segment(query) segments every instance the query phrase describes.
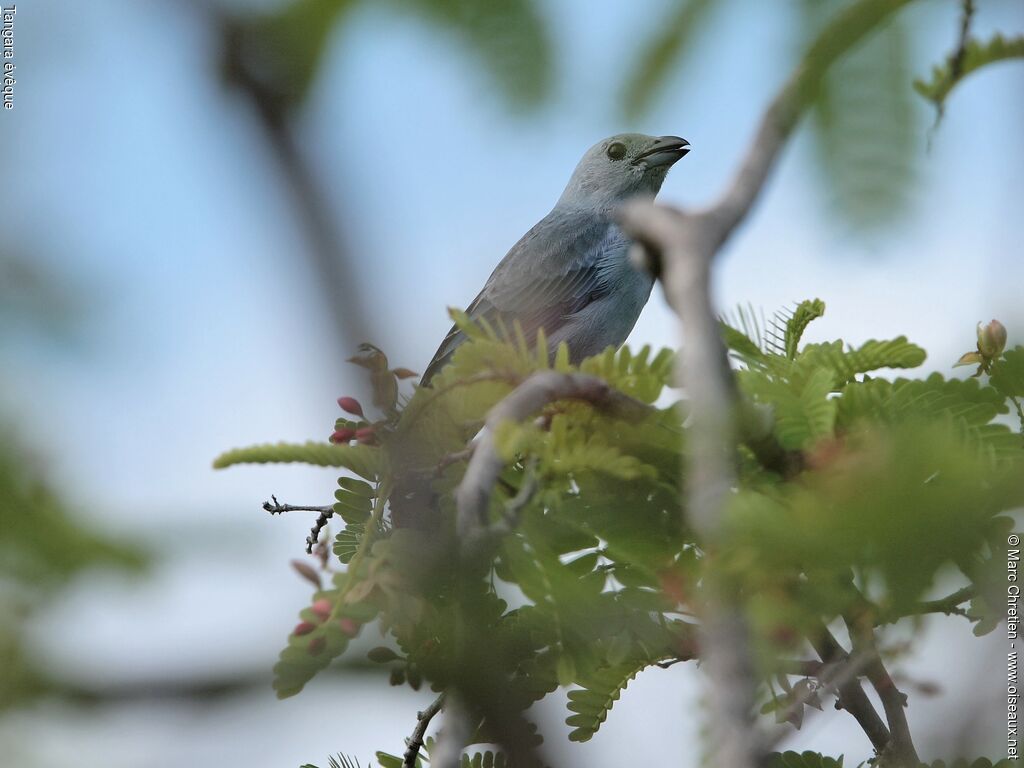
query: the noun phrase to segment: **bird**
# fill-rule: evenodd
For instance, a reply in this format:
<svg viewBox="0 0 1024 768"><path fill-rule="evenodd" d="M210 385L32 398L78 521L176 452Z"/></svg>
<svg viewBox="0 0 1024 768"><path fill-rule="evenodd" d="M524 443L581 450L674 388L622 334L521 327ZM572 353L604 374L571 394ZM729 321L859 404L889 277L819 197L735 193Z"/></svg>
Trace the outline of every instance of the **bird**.
<svg viewBox="0 0 1024 768"><path fill-rule="evenodd" d="M513 329L518 322L526 339L534 340L542 327L553 351L564 341L568 346L570 359L574 364L607 348L621 346L633 328L653 288L653 276L633 267L627 256L631 242L615 221L616 210L628 199L639 196L654 197L659 192L670 168L691 150L689 142L677 136L653 136L625 132L602 140L587 149L554 207L509 250L465 312L472 322L487 321L495 329ZM464 332L454 325L445 337L420 380L420 387L427 387L466 339Z"/></svg>

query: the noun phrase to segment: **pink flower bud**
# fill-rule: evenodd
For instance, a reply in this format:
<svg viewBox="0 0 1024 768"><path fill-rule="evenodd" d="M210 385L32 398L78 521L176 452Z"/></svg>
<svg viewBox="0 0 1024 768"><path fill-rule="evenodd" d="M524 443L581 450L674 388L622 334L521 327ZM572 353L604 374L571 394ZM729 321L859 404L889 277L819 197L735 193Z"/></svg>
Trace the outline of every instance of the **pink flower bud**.
<svg viewBox="0 0 1024 768"><path fill-rule="evenodd" d="M341 409L348 413L363 417L363 410L359 402L354 398L346 396L338 398L337 402Z"/></svg>
<svg viewBox="0 0 1024 768"><path fill-rule="evenodd" d="M296 636L302 636L308 634L314 630L317 626L311 623L303 621L296 626L292 634Z"/></svg>
<svg viewBox="0 0 1024 768"><path fill-rule="evenodd" d="M339 621L339 625L343 633L349 637L355 637L358 633L361 625L353 619L349 617L342 617Z"/></svg>
<svg viewBox="0 0 1024 768"><path fill-rule="evenodd" d="M311 639L307 647L308 653L313 656L319 655L324 649L326 645L326 640L322 635Z"/></svg>
<svg viewBox="0 0 1024 768"><path fill-rule="evenodd" d="M330 437L330 442L337 444L348 444L356 435L356 431L352 429L338 429Z"/></svg>
<svg viewBox="0 0 1024 768"><path fill-rule="evenodd" d="M998 321L994 319L988 324L983 327L979 322L977 331L978 345L978 351L987 358L992 359L1001 354L1007 342L1007 329Z"/></svg>
<svg viewBox="0 0 1024 768"><path fill-rule="evenodd" d="M330 615L332 607L331 603L327 598L322 598L315 601L311 607L311 609L316 616L322 621L326 620Z"/></svg>
<svg viewBox="0 0 1024 768"><path fill-rule="evenodd" d="M372 427L366 427L356 430L355 435L357 441L362 444L374 444L377 442L375 432L375 428L371 426Z"/></svg>

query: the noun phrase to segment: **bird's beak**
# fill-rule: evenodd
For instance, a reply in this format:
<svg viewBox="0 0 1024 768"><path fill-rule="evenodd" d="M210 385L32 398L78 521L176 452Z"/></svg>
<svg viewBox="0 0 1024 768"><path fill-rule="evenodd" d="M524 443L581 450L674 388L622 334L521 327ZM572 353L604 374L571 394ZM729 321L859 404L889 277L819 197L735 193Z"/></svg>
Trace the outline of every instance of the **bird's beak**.
<svg viewBox="0 0 1024 768"><path fill-rule="evenodd" d="M656 139L648 149L636 157L634 164L644 162L648 167L663 166L670 166L687 154L690 150L690 145L688 141L680 137L674 136L663 136Z"/></svg>

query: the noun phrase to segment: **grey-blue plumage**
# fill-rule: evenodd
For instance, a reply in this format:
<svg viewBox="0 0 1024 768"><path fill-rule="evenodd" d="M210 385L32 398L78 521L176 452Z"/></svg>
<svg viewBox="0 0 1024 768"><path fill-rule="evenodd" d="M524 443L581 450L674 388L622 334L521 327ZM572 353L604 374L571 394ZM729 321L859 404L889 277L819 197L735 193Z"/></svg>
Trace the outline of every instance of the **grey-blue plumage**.
<svg viewBox="0 0 1024 768"><path fill-rule="evenodd" d="M498 265L466 313L474 321L485 319L494 327L512 329L517 321L528 340L535 340L538 329L543 328L553 352L563 340L568 344L571 360L578 361L610 346L619 347L632 330L652 290L652 277L633 268L627 259L630 242L612 218L623 201L638 195L656 196L671 165L689 151L688 142L675 136L656 137L626 133L598 142L586 152L553 210L525 234ZM420 381L424 387L449 360L466 336L454 326L442 343Z"/></svg>

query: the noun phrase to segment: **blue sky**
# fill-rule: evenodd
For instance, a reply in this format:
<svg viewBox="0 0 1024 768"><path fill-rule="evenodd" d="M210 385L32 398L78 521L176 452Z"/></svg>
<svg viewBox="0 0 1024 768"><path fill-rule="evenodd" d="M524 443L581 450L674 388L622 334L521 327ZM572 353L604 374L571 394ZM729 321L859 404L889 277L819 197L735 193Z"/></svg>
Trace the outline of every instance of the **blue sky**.
<svg viewBox="0 0 1024 768"><path fill-rule="evenodd" d="M283 468L210 471L210 459L225 447L268 440L324 437L336 416L335 396L361 387L357 374L337 364L352 351L331 349L294 218L243 104L213 77L212 41L184 4L107 0L73 5L39 0L19 6L16 37L19 80L15 112L0 115L0 246L46 263L87 307L69 344L9 347L0 395L20 432L45 456L52 476L88 514L117 529L181 541L184 552L159 567L152 582L133 586L98 578L81 586L37 630L67 673L86 677L202 674L221 665L268 668L307 591L285 566L300 548L310 521L266 518L257 505L270 495L313 503L332 492L329 472ZM788 69L793 47L783 3L733 2L691 52L691 65L671 81L651 114L636 123L623 120L615 102L628 63L668 0L615 4L566 0L544 4L559 46L555 99L535 115L510 114L477 64L454 40L382 10L366 8L337 36L299 124L301 142L340 216L339 227L358 260L355 286L374 308L378 339L395 363L422 370L448 325L445 306L467 304L507 248L552 205L582 151L600 137L625 130L684 135L695 148L671 173L660 199L678 205L701 205L722 190L765 103ZM722 308L749 302L769 310L816 295L829 305L811 335L855 341L904 334L929 349L929 370L943 370L973 343L973 323L999 316L1019 342L1023 331L1020 201L1024 198L1024 156L1020 142L1024 67L1004 65L974 77L955 93L929 152L923 130L918 145L922 171L912 216L895 231L873 238L853 237L829 217L810 173L813 156L804 132L787 150L755 213L725 252L714 286ZM41 746L41 766L75 758L106 766L214 765L223 759L223 729L249 743L246 765L266 766L321 760L330 749L365 755L404 736L421 701L387 692L372 700L386 716L355 721L314 739L289 737L332 706L329 683L291 702L244 701L204 719L187 712L124 712L96 721L69 712L44 710L32 723L60 723L71 740ZM631 754L629 725L642 729L653 701L668 733L698 689L691 669L638 682L585 754L601 766ZM922 74L952 46L955 9L923 4L904 18L922 33L912 70ZM657 289L630 341L674 346L676 326ZM1024 8L1010 0L980 2L977 32L1024 27ZM948 653L983 655L962 631L929 646L933 663ZM865 747L831 717L821 742L838 730L855 751ZM52 638L68 620L78 627L74 648ZM251 743L253 731L275 734L274 747ZM129 749L121 737L128 722L139 732ZM918 104L922 129L932 115Z"/></svg>

